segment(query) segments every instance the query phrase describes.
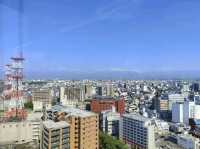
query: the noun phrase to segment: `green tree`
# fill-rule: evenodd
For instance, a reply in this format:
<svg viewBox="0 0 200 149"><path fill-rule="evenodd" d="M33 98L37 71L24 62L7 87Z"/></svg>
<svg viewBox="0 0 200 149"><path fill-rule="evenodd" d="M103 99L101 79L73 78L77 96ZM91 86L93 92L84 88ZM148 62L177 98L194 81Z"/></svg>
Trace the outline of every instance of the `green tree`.
<svg viewBox="0 0 200 149"><path fill-rule="evenodd" d="M128 146L121 141L116 139L111 136L108 135L101 132L100 133L100 149L128 149Z"/></svg>
<svg viewBox="0 0 200 149"><path fill-rule="evenodd" d="M32 102L28 102L24 104L24 106L26 109L30 109L33 110L33 103Z"/></svg>

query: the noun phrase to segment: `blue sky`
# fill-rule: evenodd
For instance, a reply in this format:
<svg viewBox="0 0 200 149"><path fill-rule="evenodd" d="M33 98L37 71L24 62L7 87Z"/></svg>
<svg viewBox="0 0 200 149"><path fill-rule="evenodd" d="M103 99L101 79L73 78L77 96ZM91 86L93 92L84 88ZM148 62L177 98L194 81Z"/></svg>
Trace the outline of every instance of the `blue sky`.
<svg viewBox="0 0 200 149"><path fill-rule="evenodd" d="M23 40L23 51L26 59L25 66L27 71L43 72L54 71L69 71L118 70L151 71L186 70L200 70L200 64L199 60L200 56L200 0L24 0L23 24L22 28ZM18 32L18 0L0 0L0 61L1 65L7 63L10 56L15 55L19 49Z"/></svg>

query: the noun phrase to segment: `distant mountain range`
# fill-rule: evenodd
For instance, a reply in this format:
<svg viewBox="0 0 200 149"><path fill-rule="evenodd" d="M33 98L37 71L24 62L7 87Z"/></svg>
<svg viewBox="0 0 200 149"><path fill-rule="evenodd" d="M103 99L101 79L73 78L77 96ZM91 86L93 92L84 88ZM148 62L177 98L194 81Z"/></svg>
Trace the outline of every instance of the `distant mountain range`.
<svg viewBox="0 0 200 149"><path fill-rule="evenodd" d="M126 71L109 70L107 71L64 71L60 72L54 71L56 72L50 71L52 72L26 72L25 74L25 78L28 79L60 79L79 80L85 79L96 80L146 80L157 80L176 79L193 79L197 80L200 79L200 71L168 71L146 72ZM0 77L3 78L3 73L0 69Z"/></svg>
<svg viewBox="0 0 200 149"><path fill-rule="evenodd" d="M110 71L89 71L85 72L81 71L76 71L56 72L40 72L36 73L36 72L31 73L31 72L26 73L26 78L31 79L61 79L80 80L84 79L99 80L129 80L133 79L138 80L146 79L150 80L165 79L200 79L200 71L174 71L146 72L126 71L114 71L108 70Z"/></svg>

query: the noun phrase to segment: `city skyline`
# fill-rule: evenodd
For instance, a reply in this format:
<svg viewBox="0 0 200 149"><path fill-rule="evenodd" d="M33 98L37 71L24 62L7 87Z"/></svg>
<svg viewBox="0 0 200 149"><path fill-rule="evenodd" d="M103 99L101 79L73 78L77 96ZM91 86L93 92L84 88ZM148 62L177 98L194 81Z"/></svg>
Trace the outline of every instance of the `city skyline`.
<svg viewBox="0 0 200 149"><path fill-rule="evenodd" d="M27 72L39 72L43 71L46 73L54 71L55 72L75 71L79 72L88 71L134 71L138 72L159 71L181 71L179 70L194 71L199 70L200 64L198 61L199 49L198 36L200 32L199 28L200 22L199 10L200 2L196 0L189 1L183 0L166 0L162 1L154 0L150 2L146 0L129 0L95 1L84 1L75 2L68 0L62 0L58 3L54 0L50 2L46 0L42 1L29 1L23 1L24 10L22 17L23 51L26 58L25 67ZM0 12L1 10L0 20L5 23L0 25L0 30L2 33L0 36L0 43L1 55L3 55L3 60L1 60L1 66L9 62L8 59L19 51L17 24L18 25L19 1L11 2L11 0L0 0Z"/></svg>
<svg viewBox="0 0 200 149"><path fill-rule="evenodd" d="M194 0L71 0L0 0L0 149L8 148L15 149L112 149L200 149L200 64L199 60L200 52L199 48L200 22L200 0Z"/></svg>

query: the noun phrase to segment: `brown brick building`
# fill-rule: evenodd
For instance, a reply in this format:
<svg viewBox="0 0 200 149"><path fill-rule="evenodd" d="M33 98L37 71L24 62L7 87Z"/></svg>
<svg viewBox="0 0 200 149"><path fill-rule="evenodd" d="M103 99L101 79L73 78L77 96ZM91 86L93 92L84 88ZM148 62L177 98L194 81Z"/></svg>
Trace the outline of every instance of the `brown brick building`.
<svg viewBox="0 0 200 149"><path fill-rule="evenodd" d="M122 115L125 111L125 102L123 98L116 99L111 97L97 96L99 97L96 97L92 100L90 105L91 111L97 113L101 113L103 111L107 110L111 110L113 106L117 109L115 110Z"/></svg>

